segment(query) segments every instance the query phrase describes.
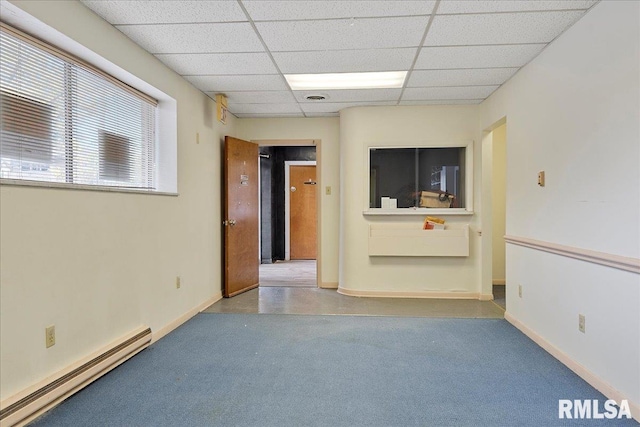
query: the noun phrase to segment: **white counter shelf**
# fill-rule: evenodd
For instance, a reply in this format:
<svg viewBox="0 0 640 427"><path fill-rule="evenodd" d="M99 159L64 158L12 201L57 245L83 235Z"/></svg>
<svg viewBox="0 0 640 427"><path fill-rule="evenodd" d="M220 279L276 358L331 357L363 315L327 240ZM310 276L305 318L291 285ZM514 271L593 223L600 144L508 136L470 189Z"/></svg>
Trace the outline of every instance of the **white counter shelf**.
<svg viewBox="0 0 640 427"><path fill-rule="evenodd" d="M438 257L469 257L469 226L465 224L458 224L446 225L445 230L422 230L417 224L408 224L404 225L398 224L370 224L369 229L369 256Z"/></svg>

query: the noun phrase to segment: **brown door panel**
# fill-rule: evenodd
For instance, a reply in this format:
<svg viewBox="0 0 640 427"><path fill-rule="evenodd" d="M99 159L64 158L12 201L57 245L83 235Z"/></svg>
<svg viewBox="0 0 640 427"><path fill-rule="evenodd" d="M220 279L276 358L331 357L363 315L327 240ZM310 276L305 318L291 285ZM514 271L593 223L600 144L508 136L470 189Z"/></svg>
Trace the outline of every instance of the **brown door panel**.
<svg viewBox="0 0 640 427"><path fill-rule="evenodd" d="M316 193L317 189L316 180L316 166L292 166L290 168L290 208L290 259L316 259L317 255L317 216ZM295 191L291 190L295 187Z"/></svg>
<svg viewBox="0 0 640 427"><path fill-rule="evenodd" d="M224 225L224 236L225 240L224 257L225 270L223 296L230 297L257 287L259 282L258 233L259 212L258 207L258 162L259 152L256 144L227 136L225 140L224 154L225 158L224 185L225 192Z"/></svg>

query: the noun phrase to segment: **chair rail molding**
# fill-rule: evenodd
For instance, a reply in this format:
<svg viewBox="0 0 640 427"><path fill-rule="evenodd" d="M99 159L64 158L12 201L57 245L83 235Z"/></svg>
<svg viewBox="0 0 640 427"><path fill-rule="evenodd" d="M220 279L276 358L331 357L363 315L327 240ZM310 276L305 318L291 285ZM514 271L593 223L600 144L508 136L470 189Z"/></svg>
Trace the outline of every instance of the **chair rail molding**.
<svg viewBox="0 0 640 427"><path fill-rule="evenodd" d="M580 248L562 245L554 243L521 237L506 235L504 238L506 243L517 245L564 256L618 269L631 272L636 274L640 274L640 259L584 249Z"/></svg>

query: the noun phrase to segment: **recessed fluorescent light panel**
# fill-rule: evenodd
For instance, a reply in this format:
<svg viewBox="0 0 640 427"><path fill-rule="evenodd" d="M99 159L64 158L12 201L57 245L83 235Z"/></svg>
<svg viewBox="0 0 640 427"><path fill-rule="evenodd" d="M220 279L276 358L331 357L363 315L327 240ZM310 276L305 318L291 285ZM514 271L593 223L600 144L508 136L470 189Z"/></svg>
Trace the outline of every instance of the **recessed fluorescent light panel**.
<svg viewBox="0 0 640 427"><path fill-rule="evenodd" d="M351 73L304 74L294 74L284 75L292 90L325 90L348 89L364 89L387 88L402 88L404 81L406 77L407 71L395 71L391 72L373 72Z"/></svg>

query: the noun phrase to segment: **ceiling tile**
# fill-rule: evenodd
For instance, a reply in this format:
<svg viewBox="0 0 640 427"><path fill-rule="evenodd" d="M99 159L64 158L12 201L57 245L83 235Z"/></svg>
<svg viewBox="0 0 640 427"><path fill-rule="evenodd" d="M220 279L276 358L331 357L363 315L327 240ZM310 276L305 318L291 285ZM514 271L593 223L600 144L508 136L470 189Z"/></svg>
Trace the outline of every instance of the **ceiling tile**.
<svg viewBox="0 0 640 427"><path fill-rule="evenodd" d="M301 113L279 114L261 114L251 113L245 114L239 113L234 115L239 118L276 118L280 117L285 118L295 117L300 118L304 117L304 114L300 112Z"/></svg>
<svg viewBox="0 0 640 427"><path fill-rule="evenodd" d="M299 102L305 103L359 102L366 101L397 101L400 96L402 89L352 89L350 90L339 90L317 91L294 91L295 96ZM305 95L318 95L319 93L328 97L326 101L312 101L305 99Z"/></svg>
<svg viewBox="0 0 640 427"><path fill-rule="evenodd" d="M468 99L484 99L488 96L500 86L494 85L492 86L475 86L453 87L416 88L406 88L401 101L414 100L452 100L457 99L461 100Z"/></svg>
<svg viewBox="0 0 640 427"><path fill-rule="evenodd" d="M520 67L526 64L538 54L547 44L526 44L524 45L507 45L473 46L427 47L422 48L415 65L415 69L445 69L470 68L515 67Z"/></svg>
<svg viewBox="0 0 640 427"><path fill-rule="evenodd" d="M363 49L418 46L422 37L429 17L405 17L403 18L385 18L345 20L286 21L282 22L261 22L255 23L270 51L301 51L347 49Z"/></svg>
<svg viewBox="0 0 640 427"><path fill-rule="evenodd" d="M229 22L248 21L237 2L229 0L218 1L105 1L81 0L84 4L113 25L124 24L182 23L213 22Z"/></svg>
<svg viewBox="0 0 640 427"><path fill-rule="evenodd" d="M563 11L557 12L504 13L494 14L462 15L439 15L435 17L424 44L426 46L469 45L501 44L540 43L550 42L583 15L584 11Z"/></svg>
<svg viewBox="0 0 640 427"><path fill-rule="evenodd" d="M315 51L311 52L274 52L273 56L281 71L288 74L320 73L355 72L384 71L393 71L408 70L413 62L417 48L395 48L393 49L340 50Z"/></svg>
<svg viewBox="0 0 640 427"><path fill-rule="evenodd" d="M160 60L175 71L182 75L213 75L236 74L277 74L277 70L267 53L220 53L218 54L160 54L154 55Z"/></svg>
<svg viewBox="0 0 640 427"><path fill-rule="evenodd" d="M335 103L301 103L300 105L305 113L334 113L346 108L357 106L367 106L396 105L396 102L388 102L369 102Z"/></svg>
<svg viewBox="0 0 640 427"><path fill-rule="evenodd" d="M263 52L264 48L249 23L220 23L216 24L174 24L152 25L133 25L117 26L118 29L150 53L202 53L235 52Z"/></svg>
<svg viewBox="0 0 640 427"><path fill-rule="evenodd" d="M247 114L281 114L300 113L301 110L297 103L287 104L235 104L229 103L228 107L230 112L234 114L238 113Z"/></svg>
<svg viewBox="0 0 640 427"><path fill-rule="evenodd" d="M267 91L271 90L278 91L284 91L289 89L280 75L237 75L235 76L185 76L185 79L204 92L213 92L217 93L239 91Z"/></svg>
<svg viewBox="0 0 640 427"><path fill-rule="evenodd" d="M506 0L496 1L460 0L441 0L436 14L484 13L499 12L530 11L553 10L564 10L587 9L591 7L598 0L567 0L553 1L531 0Z"/></svg>
<svg viewBox="0 0 640 427"><path fill-rule="evenodd" d="M467 99L463 100L434 100L412 101L401 101L398 105L405 106L433 105L476 105L481 103L485 99Z"/></svg>
<svg viewBox="0 0 640 427"><path fill-rule="evenodd" d="M296 103L296 99L290 91L257 91L253 92L249 91L245 92L237 92L229 91L224 93L227 97L229 103L239 104L244 103L256 104L261 103L269 104L270 103ZM215 93L206 93L210 96L215 97Z"/></svg>
<svg viewBox="0 0 640 427"><path fill-rule="evenodd" d="M397 1L382 1L378 0L372 1L281 1L246 0L242 1L253 21L268 20L291 20L372 17L399 16L428 15L432 12L435 1L417 1L411 0Z"/></svg>
<svg viewBox="0 0 640 427"><path fill-rule="evenodd" d="M499 85L503 83L513 75L519 68L489 68L487 69L473 69L451 70L413 70L406 87L456 86L487 85Z"/></svg>

